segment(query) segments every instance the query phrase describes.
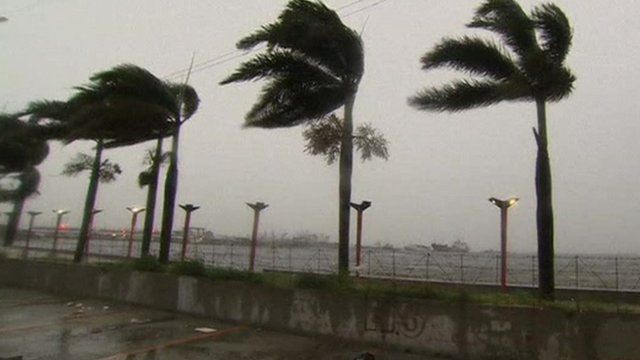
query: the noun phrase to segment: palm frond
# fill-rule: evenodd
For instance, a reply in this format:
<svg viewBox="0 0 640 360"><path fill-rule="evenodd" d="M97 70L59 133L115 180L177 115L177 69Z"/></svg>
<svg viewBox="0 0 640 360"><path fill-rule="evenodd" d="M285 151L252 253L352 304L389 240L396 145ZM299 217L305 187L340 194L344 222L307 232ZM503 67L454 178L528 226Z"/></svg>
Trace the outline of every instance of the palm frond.
<svg viewBox="0 0 640 360"><path fill-rule="evenodd" d="M258 80L263 78L288 77L294 76L302 79L307 78L313 78L326 83L338 82L341 80L332 74L320 64L316 62L312 62L302 54L295 51L287 50L275 50L264 54L260 54L256 56L251 60L244 63L232 74L219 83L222 85L242 81Z"/></svg>
<svg viewBox="0 0 640 360"><path fill-rule="evenodd" d="M288 49L297 51L323 64L335 74L356 84L360 79L364 71L363 45L359 34L343 24L336 12L326 7L323 3L305 0L291 0L276 22L262 27L257 31L239 41L237 45L239 49L250 49L263 42L267 44L270 50L277 48Z"/></svg>
<svg viewBox="0 0 640 360"><path fill-rule="evenodd" d="M151 171L149 170L145 170L141 172L140 172L138 176L138 187L143 188L151 183L152 177Z"/></svg>
<svg viewBox="0 0 640 360"><path fill-rule="evenodd" d="M168 82L167 85L175 98L179 100L181 107L182 121L188 120L190 118L197 112L200 103L200 99L195 89L189 85L185 84L179 84Z"/></svg>
<svg viewBox="0 0 640 360"><path fill-rule="evenodd" d="M525 100L531 98L531 94L526 84L505 83L505 82L470 80L460 80L444 86L441 88L428 88L421 91L417 94L409 99L409 104L414 107L420 110L442 111L450 111L455 112L494 104L508 100Z"/></svg>
<svg viewBox="0 0 640 360"><path fill-rule="evenodd" d="M355 148L360 152L362 162L371 160L375 157L386 160L389 158L388 141L381 132L368 123L359 125L355 132L354 141Z"/></svg>
<svg viewBox="0 0 640 360"><path fill-rule="evenodd" d="M520 71L512 59L494 43L475 37L465 37L458 39L444 39L432 50L421 58L424 70L441 67L445 67L457 70L461 70L474 75L487 76L496 80L507 79Z"/></svg>
<svg viewBox="0 0 640 360"><path fill-rule="evenodd" d="M132 98L151 103L167 109L176 117L179 111L177 99L162 80L143 68L130 64L121 64L105 71L99 72L90 77L90 83L76 88L77 92L68 102L72 104L76 102L83 104L94 101L99 101L107 99L115 95Z"/></svg>
<svg viewBox="0 0 640 360"><path fill-rule="evenodd" d="M467 26L473 28L480 28L489 30L494 32L501 36L504 42L517 54L521 56L534 51L538 48L534 30L534 23L526 14L515 0L486 0L481 6L476 9L476 13L473 19Z"/></svg>
<svg viewBox="0 0 640 360"><path fill-rule="evenodd" d="M313 82L306 82L296 78L278 78L265 86L258 101L246 116L245 127L261 127L266 128L294 126L307 121L320 118L340 107L344 104L348 90L342 88L338 85L326 85Z"/></svg>
<svg viewBox="0 0 640 360"><path fill-rule="evenodd" d="M541 47L551 61L556 64L560 64L564 62L571 46L572 38L572 29L568 19L562 10L554 4L547 3L533 9L532 18L536 27L540 31L540 35L542 42Z"/></svg>

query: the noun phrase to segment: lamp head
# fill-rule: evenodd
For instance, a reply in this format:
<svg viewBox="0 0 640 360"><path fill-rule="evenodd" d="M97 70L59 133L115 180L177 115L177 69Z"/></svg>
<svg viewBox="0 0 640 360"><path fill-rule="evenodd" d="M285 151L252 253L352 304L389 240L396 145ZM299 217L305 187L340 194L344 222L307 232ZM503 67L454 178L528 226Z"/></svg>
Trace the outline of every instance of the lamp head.
<svg viewBox="0 0 640 360"><path fill-rule="evenodd" d="M516 204L519 200L519 198L515 197L510 198L506 200L501 200L494 197L487 199L492 203L498 207L502 209L507 209L512 206Z"/></svg>
<svg viewBox="0 0 640 360"><path fill-rule="evenodd" d="M146 208L130 207L126 207L127 210L134 214L137 214L146 210Z"/></svg>

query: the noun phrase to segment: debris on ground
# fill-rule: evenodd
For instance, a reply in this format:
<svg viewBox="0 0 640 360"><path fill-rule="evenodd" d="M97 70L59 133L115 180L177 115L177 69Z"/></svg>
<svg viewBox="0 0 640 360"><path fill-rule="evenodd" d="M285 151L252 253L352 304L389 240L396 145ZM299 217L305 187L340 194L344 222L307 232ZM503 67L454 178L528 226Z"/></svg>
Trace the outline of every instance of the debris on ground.
<svg viewBox="0 0 640 360"><path fill-rule="evenodd" d="M151 321L150 319L142 319L132 318L130 321L130 323L135 324L142 324L147 323Z"/></svg>
<svg viewBox="0 0 640 360"><path fill-rule="evenodd" d="M193 329L197 332L198 332L206 334L216 332L217 330L212 328L204 327L201 327Z"/></svg>

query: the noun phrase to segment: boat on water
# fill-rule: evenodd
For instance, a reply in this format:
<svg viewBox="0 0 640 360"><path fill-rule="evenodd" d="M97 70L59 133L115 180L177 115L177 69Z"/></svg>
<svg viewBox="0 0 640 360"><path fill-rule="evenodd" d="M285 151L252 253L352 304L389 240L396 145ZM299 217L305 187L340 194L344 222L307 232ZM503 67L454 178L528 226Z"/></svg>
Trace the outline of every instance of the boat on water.
<svg viewBox="0 0 640 360"><path fill-rule="evenodd" d="M464 253L468 253L470 250L469 246L464 241L458 240L451 244L452 245L444 244L432 243L431 246L432 250L436 252L451 252Z"/></svg>

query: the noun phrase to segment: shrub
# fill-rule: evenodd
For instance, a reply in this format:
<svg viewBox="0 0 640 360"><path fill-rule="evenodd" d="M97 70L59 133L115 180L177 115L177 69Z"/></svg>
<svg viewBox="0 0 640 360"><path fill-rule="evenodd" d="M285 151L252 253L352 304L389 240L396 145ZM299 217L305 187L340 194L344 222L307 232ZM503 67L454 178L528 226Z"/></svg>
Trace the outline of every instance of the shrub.
<svg viewBox="0 0 640 360"><path fill-rule="evenodd" d="M169 271L174 274L179 275L184 275L188 276L201 277L206 275L206 270L205 266L203 262L198 260L192 260L190 261L185 261L173 263L170 267Z"/></svg>

